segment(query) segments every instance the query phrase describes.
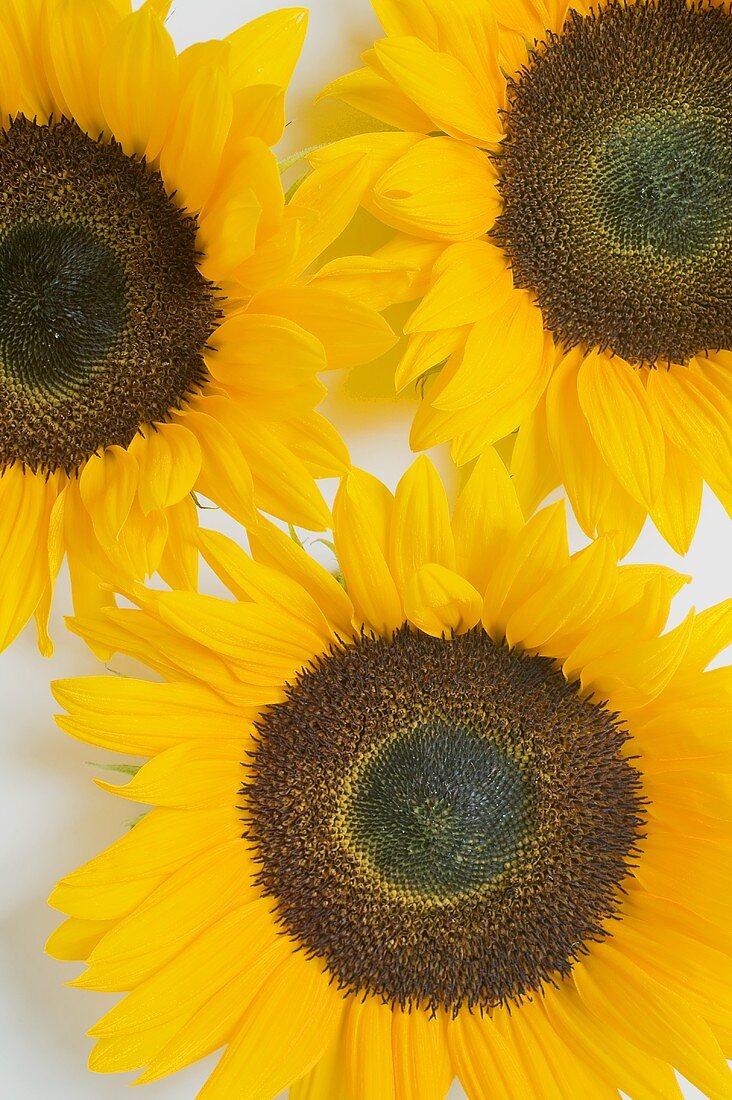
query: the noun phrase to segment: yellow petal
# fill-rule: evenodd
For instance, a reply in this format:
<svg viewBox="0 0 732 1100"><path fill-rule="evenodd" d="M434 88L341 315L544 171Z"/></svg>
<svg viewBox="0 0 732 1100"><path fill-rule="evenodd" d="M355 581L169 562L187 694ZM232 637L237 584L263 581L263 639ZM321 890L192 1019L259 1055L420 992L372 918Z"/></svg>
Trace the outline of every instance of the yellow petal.
<svg viewBox="0 0 732 1100"><path fill-rule="evenodd" d="M332 96L367 114L401 130L422 133L427 133L434 129L434 122L394 85L370 68L363 68L332 81L321 93L321 97Z"/></svg>
<svg viewBox="0 0 732 1100"><path fill-rule="evenodd" d="M116 542L128 516L138 488L140 467L130 451L118 446L112 446L89 459L82 470L79 480L79 488L82 501L92 520L97 537L102 544L107 546Z"/></svg>
<svg viewBox="0 0 732 1100"><path fill-rule="evenodd" d="M495 173L487 157L481 151L444 137L430 137L418 142L378 178L370 205L379 217L394 228L435 240L468 241L483 235L493 223L499 211Z"/></svg>
<svg viewBox="0 0 732 1100"><path fill-rule="evenodd" d="M370 995L362 1001L353 997L348 1000L345 1015L342 1041L345 1085L352 1100L399 1100L395 1088L392 1043L392 1008Z"/></svg>
<svg viewBox="0 0 732 1100"><path fill-rule="evenodd" d="M448 246L434 265L430 289L405 326L405 332L411 333L457 327L488 319L507 303L514 290L513 279L504 253L490 242L477 240Z"/></svg>
<svg viewBox="0 0 732 1100"><path fill-rule="evenodd" d="M510 462L510 469L515 491L525 515L531 515L561 480L550 446L547 428L546 399L541 399L527 418L523 420L517 432Z"/></svg>
<svg viewBox="0 0 732 1100"><path fill-rule="evenodd" d="M346 589L353 604L356 617L379 634L388 635L405 621L400 597L388 565L387 534L394 501L388 489L370 475L354 470L342 481L333 506L335 548L337 557L344 575Z"/></svg>
<svg viewBox="0 0 732 1100"><path fill-rule="evenodd" d="M182 743L160 753L141 768L128 783L121 785L97 779L96 784L107 792L132 801L173 808L202 809L214 809L221 805L230 791L236 790L241 768L241 745L223 740L202 740Z"/></svg>
<svg viewBox="0 0 732 1100"><path fill-rule="evenodd" d="M723 415L724 402L717 387L702 375L682 366L671 365L668 370L650 371L648 382L648 396L661 421L664 431L674 444L693 461L704 478L717 491L729 492L732 488L732 435L729 416Z"/></svg>
<svg viewBox="0 0 732 1100"><path fill-rule="evenodd" d="M437 49L438 41L438 29L434 17L422 0L373 0L372 6L383 28L388 35L394 37L409 35L415 35Z"/></svg>
<svg viewBox="0 0 732 1100"><path fill-rule="evenodd" d="M109 129L128 154L145 155L148 160L155 160L163 146L171 120L178 91L178 63L174 45L158 16L148 7L130 15L113 29L101 61L99 90L101 107Z"/></svg>
<svg viewBox="0 0 732 1100"><path fill-rule="evenodd" d="M316 285L283 287L256 294L249 306L252 311L287 318L317 338L325 349L327 369L336 369L368 363L393 347L397 339L388 323L374 310L359 302L334 291Z"/></svg>
<svg viewBox="0 0 732 1100"><path fill-rule="evenodd" d="M340 476L350 470L350 460L347 447L329 420L315 412L309 412L274 423L271 430L277 437L305 466L314 478Z"/></svg>
<svg viewBox="0 0 732 1100"><path fill-rule="evenodd" d="M252 1100L277 1095L305 1073L320 1059L340 1024L344 1003L343 996L334 985L330 986L319 961L307 959L301 954L294 954L273 973L244 1015L238 1033L221 1061L199 1094L201 1100L230 1100L234 1092L244 1100Z"/></svg>
<svg viewBox="0 0 732 1100"><path fill-rule="evenodd" d="M231 434L217 419L203 411L190 410L181 416L180 422L194 434L201 448L202 467L196 486L200 491L243 523L255 521L254 490L251 475L236 441Z"/></svg>
<svg viewBox="0 0 732 1100"><path fill-rule="evenodd" d="M268 146L274 146L283 136L285 125L285 91L277 85L264 84L245 87L234 94L234 119L232 129L243 134L258 138Z"/></svg>
<svg viewBox="0 0 732 1100"><path fill-rule="evenodd" d="M252 189L243 189L236 199L221 202L215 201L210 203L200 221L197 242L205 255L201 262L202 273L213 282L220 281L237 273L255 251L257 233L262 213L262 206Z"/></svg>
<svg viewBox="0 0 732 1100"><path fill-rule="evenodd" d="M650 513L652 519L661 534L677 553L683 555L688 551L696 529L700 513L702 496L702 477L688 456L667 438L665 442L665 461L664 478L655 504Z"/></svg>
<svg viewBox="0 0 732 1100"><path fill-rule="evenodd" d="M286 88L292 76L304 43L307 29L308 13L305 8L284 8L258 17L231 34L227 40L231 48L231 78L234 91L253 85L273 85Z"/></svg>
<svg viewBox="0 0 732 1100"><path fill-rule="evenodd" d="M617 556L612 541L602 536L585 549L573 555L569 563L543 583L511 616L507 624L506 637L510 646L519 644L526 648L547 650L547 646L553 646L558 656L562 637L577 631L591 623L611 596L615 587Z"/></svg>
<svg viewBox="0 0 732 1100"><path fill-rule="evenodd" d="M696 615L694 621L689 645L682 662L683 673L701 672L720 653L728 646L732 644L732 599L727 599Z"/></svg>
<svg viewBox="0 0 732 1100"><path fill-rule="evenodd" d="M79 126L95 139L105 129L105 121L100 102L99 87L101 60L112 29L119 20L119 14L113 5L105 0L53 0L47 7L47 33L52 65L59 90L69 114Z"/></svg>
<svg viewBox="0 0 732 1100"><path fill-rule="evenodd" d="M411 576L424 564L435 563L451 570L455 569L455 548L446 493L441 479L431 461L424 456L417 459L403 476L398 484L390 529L389 549L391 570L399 590L403 593Z"/></svg>
<svg viewBox="0 0 732 1100"><path fill-rule="evenodd" d="M346 636L351 632L353 608L342 586L335 577L318 563L293 539L268 522L264 521L248 532L252 555L256 560L287 574L313 596L336 630Z"/></svg>
<svg viewBox="0 0 732 1100"><path fill-rule="evenodd" d="M398 365L395 374L395 386L398 393L405 388L440 366L465 344L466 330L460 329L448 329L432 333L416 334L409 339L407 348Z"/></svg>
<svg viewBox="0 0 732 1100"><path fill-rule="evenodd" d="M690 1011L684 1001L663 988L618 951L611 948L602 951L602 959L592 959L574 969L574 979L582 1000L603 1026L616 1030L633 1044L678 1068L685 1077L710 1095L722 1097L732 1095L731 1078L720 1049L707 1025Z"/></svg>
<svg viewBox="0 0 732 1100"><path fill-rule="evenodd" d="M143 512L147 514L155 509L165 508L178 503L190 493L199 475L202 461L201 450L197 438L186 428L175 422L146 427L143 435L137 436L130 449L139 466L139 479L138 496Z"/></svg>
<svg viewBox="0 0 732 1100"><path fill-rule="evenodd" d="M424 632L436 637L448 637L453 633L461 633L474 627L481 618L483 599L471 583L455 572L435 563L424 564L407 580L404 592L404 606L407 619Z"/></svg>
<svg viewBox="0 0 732 1100"><path fill-rule="evenodd" d="M580 366L577 385L580 404L589 424L594 439L601 454L621 484L635 499L648 508L652 508L662 484L664 467L664 439L660 424L637 370L618 357L611 357L605 354L591 353Z"/></svg>
<svg viewBox="0 0 732 1100"><path fill-rule="evenodd" d="M453 1075L446 1039L446 1021L442 1013L432 1017L424 1010L416 1009L411 1012L394 1009L392 1013L392 1042L396 1096L401 1100L444 1100L449 1090Z"/></svg>
<svg viewBox="0 0 732 1100"><path fill-rule="evenodd" d="M532 411L545 389L553 367L551 349L546 345L541 314L525 292L515 292L505 316L500 309L493 318L476 324L468 339L461 367L452 380L433 402L436 408L447 411L456 411L482 402L489 421L491 441L500 439L518 426L522 419Z"/></svg>
<svg viewBox="0 0 732 1100"><path fill-rule="evenodd" d="M245 393L268 396L280 391L285 391L314 378L326 365L324 349L320 341L299 325L273 311L269 316L266 308L260 313L256 307L224 320L211 339L212 353L207 356L207 364L216 381Z"/></svg>
<svg viewBox="0 0 732 1100"><path fill-rule="evenodd" d="M236 975L197 1010L175 1033L172 1039L153 1058L145 1071L134 1083L139 1084L150 1082L172 1073L206 1056L232 1040L239 1029L245 1009L255 1000L265 981L292 952L286 937L272 936L263 948L258 945L256 956L251 951L240 960L240 973Z"/></svg>
<svg viewBox="0 0 732 1100"><path fill-rule="evenodd" d="M592 538L598 533L599 518L611 490L612 474L600 454L579 401L577 386L578 371L581 363L581 351L578 349L560 359L547 387L546 400L547 435L553 456L580 526Z"/></svg>
<svg viewBox="0 0 732 1100"><path fill-rule="evenodd" d="M224 72L216 66L205 66L196 72L183 91L175 118L161 154L160 168L169 193L177 191L181 205L193 212L198 211L206 204L214 185L233 118L233 99L230 85Z"/></svg>
<svg viewBox="0 0 732 1100"><path fill-rule="evenodd" d="M470 1100L493 1100L497 1095L507 1097L531 1097L529 1086L514 1053L488 1016L482 1016L462 1010L453 1022L448 1022L447 1034L454 1066L461 1082Z"/></svg>
<svg viewBox="0 0 732 1100"><path fill-rule="evenodd" d="M376 42L375 49L379 60L396 85L434 121L436 129L442 130L454 137L481 146L497 144L503 135L498 112L499 103L493 87L482 85L460 61L446 53L434 51L425 43L414 37L393 38Z"/></svg>
<svg viewBox="0 0 732 1100"><path fill-rule="evenodd" d="M168 537L158 567L159 574L170 588L196 590L198 586L198 568L199 564L197 544L198 528L197 508L192 498L188 496L178 504L166 508L166 518L168 526Z"/></svg>
<svg viewBox="0 0 732 1100"><path fill-rule="evenodd" d="M116 925L116 921L102 921L86 920L72 917L63 922L50 936L45 946L46 953L59 961L85 961L103 936Z"/></svg>
<svg viewBox="0 0 732 1100"><path fill-rule="evenodd" d="M523 527L523 517L511 477L495 450L489 449L480 456L456 503L453 517L457 570L481 591L485 590L498 550Z"/></svg>
<svg viewBox="0 0 732 1100"><path fill-rule="evenodd" d="M506 626L513 612L548 579L565 566L569 559L567 540L567 529L564 502L560 501L541 510L499 550L489 576L484 599L483 623L486 629L496 641L502 640L506 632Z"/></svg>
<svg viewBox="0 0 732 1100"><path fill-rule="evenodd" d="M412 273L404 269L398 261L374 256L347 256L334 259L322 267L310 282L311 286L328 290L377 310L381 310L394 303L407 300L411 295Z"/></svg>
<svg viewBox="0 0 732 1100"><path fill-rule="evenodd" d="M48 541L47 572L45 577L43 594L34 612L38 636L39 649L42 655L50 657L53 653L53 643L49 634L49 620L56 578L66 551L64 528L64 518L66 491L65 486L51 505L48 524ZM49 480L49 498L55 491L51 478Z"/></svg>

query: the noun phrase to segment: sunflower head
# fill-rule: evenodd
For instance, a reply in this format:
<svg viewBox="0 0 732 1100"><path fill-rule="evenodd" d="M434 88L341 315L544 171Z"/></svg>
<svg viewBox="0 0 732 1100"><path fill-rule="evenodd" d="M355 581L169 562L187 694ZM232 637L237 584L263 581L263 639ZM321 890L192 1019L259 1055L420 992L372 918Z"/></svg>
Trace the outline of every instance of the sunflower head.
<svg viewBox="0 0 732 1100"><path fill-rule="evenodd" d="M305 527L323 529L330 517L315 480L348 469L347 451L336 432L314 411L325 391L317 376L320 370L369 360L394 342L379 314L301 275L339 231L341 213L316 186L304 189L287 205L273 146L284 133L284 95L304 39L306 12L290 8L261 17L227 37L177 52L164 23L169 3L149 0L133 13L129 0L8 0L0 17L0 190L0 508L4 530L0 606L0 649L36 611L43 650L50 651L46 625L55 574L67 549L76 607L102 605L97 578L142 577L160 571L173 585L196 587L196 492L244 522L255 522L260 508Z"/></svg>
<svg viewBox="0 0 732 1100"><path fill-rule="evenodd" d="M162 675L164 683L104 677L56 684L63 729L96 745L149 758L127 786L102 785L117 795L154 806L134 831L58 885L51 902L70 917L49 942L52 954L89 964L75 985L127 994L95 1027L91 1067L101 1072L141 1069L141 1082L157 1079L224 1045L225 1051L201 1097L272 1097L289 1086L295 1099L443 1100L455 1075L471 1097L498 1097L575 1094L675 1095L674 1066L712 1096L730 1094L723 1054L732 1008L723 927L730 896L719 883L726 857L724 730L730 697L729 670L703 670L730 635L730 607L722 604L663 633L672 598L685 579L661 567L620 566L610 538L570 555L562 506L551 506L525 523L512 482L497 455L484 453L451 512L440 479L426 458L417 460L392 494L377 480L356 470L345 479L335 501L333 539L343 584L276 527L264 523L251 532L251 558L222 535L204 534L205 556L235 599L134 589L135 606L74 622L85 639L133 655Z"/></svg>
<svg viewBox="0 0 732 1100"><path fill-rule="evenodd" d="M732 312L732 153L728 123L732 106L732 10L729 3L654 0L503 4L460 0L448 9L430 0L404 5L382 0L374 4L387 35L363 56L368 68L339 79L326 90L402 130L356 136L314 155L317 164L332 164L348 152L368 159L361 201L371 213L399 232L376 256L377 266L401 264L410 277L401 299L422 298L405 326L409 341L396 375L397 389L418 384L422 396L410 437L415 450L450 440L454 461L463 464L502 438L525 507L530 510L563 481L581 526L591 536L614 531L623 552L631 546L648 514L677 552L687 551L697 522L704 481L728 508L732 497Z"/></svg>

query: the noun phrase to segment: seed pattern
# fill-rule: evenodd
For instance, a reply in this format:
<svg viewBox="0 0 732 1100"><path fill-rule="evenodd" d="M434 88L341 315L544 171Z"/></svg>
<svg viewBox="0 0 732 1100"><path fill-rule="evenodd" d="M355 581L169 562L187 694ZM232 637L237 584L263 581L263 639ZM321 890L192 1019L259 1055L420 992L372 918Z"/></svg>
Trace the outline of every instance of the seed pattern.
<svg viewBox="0 0 732 1100"><path fill-rule="evenodd" d="M196 248L197 220L178 208L166 192L162 177L142 160L125 154L118 142L94 141L66 118L42 126L19 115L0 136L0 444L0 470L17 460L32 470L72 472L100 448L116 444L126 447L145 423L166 421L207 378L202 352L221 315L213 287L200 274Z"/></svg>
<svg viewBox="0 0 732 1100"><path fill-rule="evenodd" d="M254 845L260 887L273 899L278 923L312 956L320 958L339 986L351 993L370 993L400 1007L419 1005L456 1011L463 1005L485 1009L524 998L561 979L592 942L610 933L610 920L618 915L623 880L631 873L644 820L639 776L624 750L628 734L602 705L583 700L550 661L496 645L481 628L451 639L435 639L404 626L387 640L365 636L318 659L287 688L286 700L263 713L243 790L246 838Z"/></svg>
<svg viewBox="0 0 732 1100"><path fill-rule="evenodd" d="M684 363L705 351L732 348L732 15L729 4L687 3L683 0L639 0L631 5L615 0L583 17L572 11L561 34L551 34L531 52L527 66L510 85L505 138L497 158L503 207L493 235L510 257L515 285L534 291L546 326L560 343L609 350L636 364Z"/></svg>

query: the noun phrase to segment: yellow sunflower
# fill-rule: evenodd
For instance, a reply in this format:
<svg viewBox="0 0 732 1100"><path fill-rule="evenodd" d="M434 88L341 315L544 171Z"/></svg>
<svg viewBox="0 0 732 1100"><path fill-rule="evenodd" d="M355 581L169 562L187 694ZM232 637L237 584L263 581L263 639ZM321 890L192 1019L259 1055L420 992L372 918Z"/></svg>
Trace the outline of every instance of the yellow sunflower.
<svg viewBox="0 0 732 1100"><path fill-rule="evenodd" d="M199 1095L204 1100L269 1100L288 1086L292 1100L443 1100L456 1075L472 1100L612 1098L620 1088L636 1100L680 1097L672 1066L716 1100L732 1095L723 1053L731 1039L728 729L731 669L703 670L732 634L732 600L662 633L672 598L686 579L663 567L620 566L610 537L570 555L561 502L525 521L511 480L495 451L483 454L450 514L443 485L426 457L417 460L392 495L381 482L357 470L344 479L334 506L334 542L343 584L271 524L255 529L250 557L223 535L203 532L205 555L236 600L135 588L136 608L111 609L72 624L87 641L132 655L163 676L165 683L105 676L56 683L63 730L98 747L149 758L126 786L101 785L119 796L155 807L128 834L59 884L50 903L70 916L49 941L51 955L88 962L77 987L126 994L94 1027L93 1071L142 1071L139 1082L153 1081L222 1048L223 1056Z"/></svg>
<svg viewBox="0 0 732 1100"><path fill-rule="evenodd" d="M316 164L332 163L349 154L369 158L363 204L399 234L375 259L412 267L415 291L428 291L407 322L408 347L395 376L399 390L420 380L424 390L410 439L415 450L450 440L454 461L462 464L518 428L511 464L523 504L532 510L559 481L564 483L579 523L588 535L616 531L622 552L632 544L647 514L676 551L686 552L696 526L704 480L729 510L732 505L732 81L732 10L729 3L704 0L576 0L372 0L387 36L364 54L366 68L339 79L326 90L399 130L353 137L314 155Z"/></svg>
<svg viewBox="0 0 732 1100"><path fill-rule="evenodd" d="M243 522L254 522L257 507L309 528L322 529L330 519L314 479L344 473L349 459L340 437L314 409L324 393L317 372L375 357L394 341L378 314L299 276L339 230L337 200L313 179L287 207L272 146L283 134L284 92L304 39L306 12L291 8L260 17L223 40L195 45L178 56L163 23L168 0L149 0L133 14L129 0L4 0L0 22L0 495L0 650L36 612L42 650L51 651L46 628L55 576L66 551L76 609L91 609L100 603L97 576L162 574L175 587L195 585L197 556L191 536L197 520L191 491L200 492Z"/></svg>

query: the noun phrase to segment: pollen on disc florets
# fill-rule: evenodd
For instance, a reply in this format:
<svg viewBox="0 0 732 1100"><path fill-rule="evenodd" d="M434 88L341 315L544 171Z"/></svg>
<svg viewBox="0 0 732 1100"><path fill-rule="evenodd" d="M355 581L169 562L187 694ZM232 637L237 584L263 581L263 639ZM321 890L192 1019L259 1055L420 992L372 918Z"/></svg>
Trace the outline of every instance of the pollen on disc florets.
<svg viewBox="0 0 732 1100"><path fill-rule="evenodd" d="M515 285L534 291L546 326L562 344L607 350L637 364L683 363L705 351L732 348L732 14L729 4L678 0L609 0L582 16L572 11L563 29L532 50L526 67L510 82L504 139L497 160L503 207L493 234L510 258Z"/></svg>
<svg viewBox="0 0 732 1100"><path fill-rule="evenodd" d="M348 992L366 992L399 1006L424 1005L456 1012L464 1005L486 1008L521 1000L566 975L590 943L608 934L608 920L617 915L623 880L631 873L643 822L640 776L625 754L627 735L615 714L582 698L549 661L495 645L481 628L451 639L437 639L405 627L386 640L366 636L321 656L287 688L285 701L263 712L244 787L246 835L254 846L260 886L273 901L280 926L311 955L322 960L335 981Z"/></svg>
<svg viewBox="0 0 732 1100"><path fill-rule="evenodd" d="M74 470L100 448L116 444L126 447L144 424L168 419L207 378L202 353L221 315L213 288L198 270L197 220L180 209L167 194L161 175L139 158L125 154L118 142L93 140L72 121L62 119L41 125L20 115L0 135L0 419L0 469L17 461L36 471Z"/></svg>

